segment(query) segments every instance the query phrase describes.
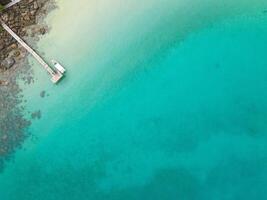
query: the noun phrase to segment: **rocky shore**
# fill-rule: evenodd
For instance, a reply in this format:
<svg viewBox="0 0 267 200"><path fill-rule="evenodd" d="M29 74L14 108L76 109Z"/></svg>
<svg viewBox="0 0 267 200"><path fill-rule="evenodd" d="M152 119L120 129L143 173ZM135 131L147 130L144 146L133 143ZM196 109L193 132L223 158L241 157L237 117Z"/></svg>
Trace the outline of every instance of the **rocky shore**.
<svg viewBox="0 0 267 200"><path fill-rule="evenodd" d="M27 52L21 47L17 43L8 33L1 29L0 30L0 172L3 168L5 160L9 159L14 151L21 146L22 142L29 136L27 129L31 123L30 119L26 119L23 114L23 97L17 81L18 79L22 80L26 83L31 83L33 79L30 67L27 61ZM54 3L49 0L22 0L22 1L10 8L3 11L0 15L1 19L16 33L27 41L31 41L30 45L34 46L39 36L45 34L48 29L42 22L42 18L54 7ZM37 118L41 115L39 114Z"/></svg>
<svg viewBox="0 0 267 200"><path fill-rule="evenodd" d="M38 16L46 11L42 9L49 0L22 0L22 1L8 9L3 11L1 15L1 19L15 32L22 38L28 36L27 28L36 24ZM22 49L19 49L17 44L15 40L5 31L0 31L0 53L1 51L0 58L0 72L10 69L15 63L19 61L21 57L25 57L25 54ZM31 33L33 38L36 34L46 34L46 27L40 27L36 29Z"/></svg>

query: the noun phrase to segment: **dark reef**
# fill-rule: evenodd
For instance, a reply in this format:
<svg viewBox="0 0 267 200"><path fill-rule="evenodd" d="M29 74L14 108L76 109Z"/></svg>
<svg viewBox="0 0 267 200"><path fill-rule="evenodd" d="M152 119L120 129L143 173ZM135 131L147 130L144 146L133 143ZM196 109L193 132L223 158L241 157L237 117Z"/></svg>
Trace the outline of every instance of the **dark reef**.
<svg viewBox="0 0 267 200"><path fill-rule="evenodd" d="M3 169L5 160L10 159L17 148L21 147L22 144L25 139L30 136L28 129L31 123L29 119L38 119L42 116L40 111L34 113L26 119L23 104L24 102L22 92L16 80L22 80L26 84L33 83L33 76L29 65L27 62L27 53L8 33L1 29L0 30L0 173ZM0 16L3 21L10 26L11 29L24 39L30 40L30 45L35 45L39 36L45 34L47 31L47 26L40 22L50 10L54 8L54 2L49 0L22 0L21 2L1 12ZM1 3L7 3L2 0Z"/></svg>

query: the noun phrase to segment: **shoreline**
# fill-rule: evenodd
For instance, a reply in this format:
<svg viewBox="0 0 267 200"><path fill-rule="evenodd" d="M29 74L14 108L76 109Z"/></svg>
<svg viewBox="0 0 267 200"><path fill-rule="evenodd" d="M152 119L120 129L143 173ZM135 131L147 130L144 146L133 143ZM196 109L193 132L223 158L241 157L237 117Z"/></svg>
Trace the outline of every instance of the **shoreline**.
<svg viewBox="0 0 267 200"><path fill-rule="evenodd" d="M28 62L28 53L6 32L2 31L0 34L0 173L4 168L5 161L11 158L16 149L20 147L25 139L31 135L27 130L31 123L31 119L26 119L23 115L24 108L23 103L24 102L22 92L16 80L22 80L26 84L30 84L34 82L33 73L30 65ZM47 33L49 29L44 20L48 13L56 8L55 0L22 0L21 2L4 11L1 16L4 22L8 24L16 33L26 40L29 44L35 48L41 36Z"/></svg>

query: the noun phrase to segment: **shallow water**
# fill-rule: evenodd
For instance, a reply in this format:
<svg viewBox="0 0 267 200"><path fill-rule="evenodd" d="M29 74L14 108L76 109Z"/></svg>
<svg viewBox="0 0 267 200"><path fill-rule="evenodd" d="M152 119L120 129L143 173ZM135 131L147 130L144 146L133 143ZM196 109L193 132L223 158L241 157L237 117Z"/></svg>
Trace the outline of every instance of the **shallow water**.
<svg viewBox="0 0 267 200"><path fill-rule="evenodd" d="M267 173L267 122L267 61L264 56L267 51L267 15L263 12L267 7L267 1L211 1L207 0L189 1L162 0L141 2L134 0L92 1L78 0L58 1L59 9L50 14L47 21L51 26L51 32L39 42L39 49L47 59L55 58L65 65L68 71L64 80L58 86L53 86L41 68L31 59L36 79L32 86L23 86L28 111L42 110L42 118L34 122L30 129L34 137L26 141L23 149L17 152L13 161L8 163L5 170L0 176L0 194L2 200L61 199L173 199L228 199L266 199ZM44 90L49 95L42 99L39 93Z"/></svg>

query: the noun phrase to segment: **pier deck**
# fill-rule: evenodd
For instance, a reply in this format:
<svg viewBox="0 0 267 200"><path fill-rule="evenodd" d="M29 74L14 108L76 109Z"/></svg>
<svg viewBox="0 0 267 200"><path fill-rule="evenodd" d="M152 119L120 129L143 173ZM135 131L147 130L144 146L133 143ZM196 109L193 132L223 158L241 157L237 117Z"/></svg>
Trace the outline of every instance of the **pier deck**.
<svg viewBox="0 0 267 200"><path fill-rule="evenodd" d="M20 2L22 0L12 0L12 1L3 7L6 9L13 6L14 5Z"/></svg>
<svg viewBox="0 0 267 200"><path fill-rule="evenodd" d="M48 73L51 77L51 81L54 83L56 83L64 76L59 71L55 71L43 60L41 56L40 56L25 42L14 32L0 19L0 23L5 30L21 45L35 58Z"/></svg>

